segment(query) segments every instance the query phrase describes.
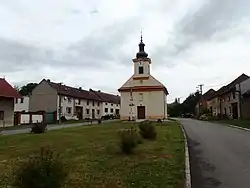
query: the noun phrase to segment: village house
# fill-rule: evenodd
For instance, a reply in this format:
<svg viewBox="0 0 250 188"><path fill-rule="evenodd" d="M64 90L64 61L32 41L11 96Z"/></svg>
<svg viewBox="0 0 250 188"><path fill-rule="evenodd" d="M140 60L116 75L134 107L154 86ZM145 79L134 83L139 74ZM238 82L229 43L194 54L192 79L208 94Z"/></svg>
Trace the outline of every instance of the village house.
<svg viewBox="0 0 250 188"><path fill-rule="evenodd" d="M2 78L0 78L0 127L4 127L13 126L14 124L14 99L17 98L21 98L21 96L6 80Z"/></svg>
<svg viewBox="0 0 250 188"><path fill-rule="evenodd" d="M14 111L15 112L29 112L29 96L22 96L22 98L15 98Z"/></svg>
<svg viewBox="0 0 250 188"><path fill-rule="evenodd" d="M239 106L240 108L241 113L240 113L242 118L245 119L250 119L250 78L241 83L236 85L236 89L241 95L241 105Z"/></svg>
<svg viewBox="0 0 250 188"><path fill-rule="evenodd" d="M204 109L208 109L212 112L211 106L209 109L208 107L209 99L217 92L213 89L209 89L207 92L202 95L200 100L199 101L196 106L196 115L199 115Z"/></svg>
<svg viewBox="0 0 250 188"><path fill-rule="evenodd" d="M91 89L88 91L84 90L80 87L76 88L64 85L62 83L58 83L52 82L48 80L43 79L33 90L30 96L29 109L31 111L44 111L55 115L58 121L60 117L64 117L67 119L99 119L106 114L111 114L115 115L117 111L119 114L120 102L120 97L116 95L109 94L99 91L95 91Z"/></svg>
<svg viewBox="0 0 250 188"><path fill-rule="evenodd" d="M212 109L212 114L216 116L220 114L228 116L230 118L237 119L241 117L242 117L242 113L241 104L242 104L241 100L242 94L239 88L240 84L250 78L249 77L248 75L242 74L237 78L227 85L222 87L217 91L216 91L215 95L210 98L208 104L209 104L207 108Z"/></svg>
<svg viewBox="0 0 250 188"><path fill-rule="evenodd" d="M152 119L163 119L167 118L167 98L168 92L165 86L157 80L150 74L150 70L151 60L148 55L144 50L144 44L141 36L141 41L139 45L139 51L136 55L136 59L133 59L134 69L134 73L132 77L127 80L123 86L117 90L121 93L121 107L120 116L122 120Z"/></svg>

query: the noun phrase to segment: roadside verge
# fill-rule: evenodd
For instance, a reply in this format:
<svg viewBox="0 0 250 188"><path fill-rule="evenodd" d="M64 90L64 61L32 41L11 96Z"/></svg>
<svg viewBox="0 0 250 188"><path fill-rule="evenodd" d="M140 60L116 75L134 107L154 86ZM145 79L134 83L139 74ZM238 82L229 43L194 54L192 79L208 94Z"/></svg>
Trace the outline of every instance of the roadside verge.
<svg viewBox="0 0 250 188"><path fill-rule="evenodd" d="M185 144L185 188L191 188L191 178L190 165L189 152L187 138L186 133L181 123L180 122L180 127L182 130L184 138Z"/></svg>

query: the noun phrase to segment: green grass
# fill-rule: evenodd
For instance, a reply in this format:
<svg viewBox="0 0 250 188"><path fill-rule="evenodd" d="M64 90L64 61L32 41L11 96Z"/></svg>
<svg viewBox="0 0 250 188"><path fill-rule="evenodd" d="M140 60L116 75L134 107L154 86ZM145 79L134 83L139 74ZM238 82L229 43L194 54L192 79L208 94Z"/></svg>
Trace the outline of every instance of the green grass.
<svg viewBox="0 0 250 188"><path fill-rule="evenodd" d="M67 120L61 123L64 124L69 124L82 123L88 122L88 120L83 119L81 120Z"/></svg>
<svg viewBox="0 0 250 188"><path fill-rule="evenodd" d="M143 144L140 144L136 149L134 155L126 155L121 153L118 144L118 139L117 132L122 128L129 128L132 126L136 127L138 124L121 122L115 122L101 125L72 128L46 132L46 133L37 135L31 134L26 134L0 137L0 187L6 187L10 183L12 179L11 175L14 164L17 159L24 159L30 155L39 153L41 147L49 146L58 152L61 156L70 173L65 188L182 188L184 185L184 142L181 130L177 122L170 122L157 125L158 136L156 141L151 141L143 140Z"/></svg>
<svg viewBox="0 0 250 188"><path fill-rule="evenodd" d="M245 128L250 128L250 120L233 119L231 120L226 120L212 121L213 122L221 123L226 124L233 125Z"/></svg>

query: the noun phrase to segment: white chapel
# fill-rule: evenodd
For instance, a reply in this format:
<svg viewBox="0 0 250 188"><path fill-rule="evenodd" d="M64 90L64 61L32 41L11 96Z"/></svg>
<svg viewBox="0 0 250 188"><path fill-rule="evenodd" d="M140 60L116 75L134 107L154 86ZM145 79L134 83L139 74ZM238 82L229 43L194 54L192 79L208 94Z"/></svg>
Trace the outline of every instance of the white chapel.
<svg viewBox="0 0 250 188"><path fill-rule="evenodd" d="M136 55L136 58L133 59L134 67L134 74L123 84L121 88L118 89L121 95L121 103L120 116L121 120L127 120L150 119L167 119L167 98L168 92L165 86L151 75L150 72L151 64L151 60L148 55L144 50L145 44L144 44L141 35L141 40L139 44L139 51Z"/></svg>

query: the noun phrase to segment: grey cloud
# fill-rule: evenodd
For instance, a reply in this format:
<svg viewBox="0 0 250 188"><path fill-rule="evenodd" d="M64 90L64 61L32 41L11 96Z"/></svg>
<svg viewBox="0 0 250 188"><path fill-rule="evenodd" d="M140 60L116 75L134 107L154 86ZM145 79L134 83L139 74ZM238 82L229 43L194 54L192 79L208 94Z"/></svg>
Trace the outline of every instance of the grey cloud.
<svg viewBox="0 0 250 188"><path fill-rule="evenodd" d="M76 59L80 59L91 62L91 65L97 64L97 66L102 66L102 62L108 61L111 62L117 60L118 57L122 59L125 54L121 51L122 46L126 44L127 41L129 41L131 34L137 29L136 25L138 24L137 18L133 20L130 18L122 22L112 24L103 29L91 34L84 39L68 47L67 51L68 51L70 58ZM81 61L78 62L81 63Z"/></svg>
<svg viewBox="0 0 250 188"><path fill-rule="evenodd" d="M89 36L74 44L71 44L68 48L63 51L56 51L51 49L47 49L30 45L17 41L13 41L5 39L0 39L0 68L1 72L6 72L22 70L40 65L56 67L65 67L77 65L78 67L91 68L105 68L107 62L111 62L117 59L117 57L121 55L120 49L126 42L129 38L129 33L133 32L136 28L137 21L135 20L127 19L126 21L113 23L108 26L89 35Z"/></svg>
<svg viewBox="0 0 250 188"><path fill-rule="evenodd" d="M46 56L46 54L50 51L42 50L34 46L32 46L16 41L9 40L0 38L0 70L3 72L16 71L24 69L28 67L29 66L31 67L38 63L40 63L48 60Z"/></svg>
<svg viewBox="0 0 250 188"><path fill-rule="evenodd" d="M231 26L232 23L236 22L245 17L249 17L250 5L250 1L246 0L211 0L205 4L196 12L183 18L179 24L180 28L180 32L186 35L192 35L197 38L206 38L204 39L211 37L215 33L222 30L226 29Z"/></svg>
<svg viewBox="0 0 250 188"><path fill-rule="evenodd" d="M166 42L161 46L157 47L154 51L152 55L156 57L159 61L163 62L166 66L170 68L175 66L173 60L177 58L182 58L187 49L190 49L194 45L211 39L216 33L224 31L234 26L234 24L240 21L245 18L248 19L250 18L250 1L246 0L208 0L201 8L194 12L188 12L174 27L173 31Z"/></svg>

